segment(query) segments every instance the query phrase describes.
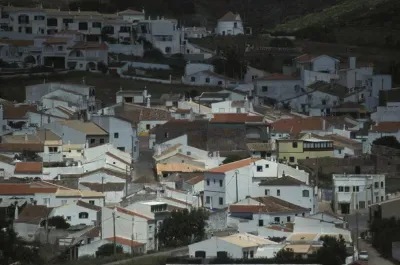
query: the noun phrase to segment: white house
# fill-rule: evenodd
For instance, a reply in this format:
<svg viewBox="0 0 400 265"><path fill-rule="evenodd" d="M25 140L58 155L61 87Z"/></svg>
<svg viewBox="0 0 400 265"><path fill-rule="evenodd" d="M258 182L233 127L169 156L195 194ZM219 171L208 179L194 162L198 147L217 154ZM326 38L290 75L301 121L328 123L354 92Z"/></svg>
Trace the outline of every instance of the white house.
<svg viewBox="0 0 400 265"><path fill-rule="evenodd" d="M132 254L140 254L145 253L145 244L137 241L130 238L118 236L116 237L110 237L101 239L91 242L88 244L81 244L78 249L78 257L95 256L97 251L100 246L107 244L111 244L115 242L117 245L122 247L123 253Z"/></svg>
<svg viewBox="0 0 400 265"><path fill-rule="evenodd" d="M244 29L243 24L241 18L239 14L234 14L234 13L230 11L227 13L222 17L218 20L216 30L215 28L215 33L218 35L235 35L244 34Z"/></svg>
<svg viewBox="0 0 400 265"><path fill-rule="evenodd" d="M334 203L333 203L335 212L343 214L350 214L357 210L366 211L369 205L381 202L386 200L386 192L385 175L373 175L357 174L351 175L333 174L333 182L334 186L333 191L334 192L333 199Z"/></svg>
<svg viewBox="0 0 400 265"><path fill-rule="evenodd" d="M211 104L212 113L247 113L254 112L253 106L252 102L247 99L247 97L246 96L244 100L231 101L231 100L214 103Z"/></svg>
<svg viewBox="0 0 400 265"><path fill-rule="evenodd" d="M292 177L287 176L283 176L283 177L262 181L257 186L253 188L253 192L259 196L270 196L275 197L301 207L308 209L310 214L316 213L318 210L318 205L317 194L314 187L310 186L299 180Z"/></svg>
<svg viewBox="0 0 400 265"><path fill-rule="evenodd" d="M223 237L213 237L209 239L189 245L189 257L215 258L223 255L227 257L237 259L250 258L274 258L276 253L284 246L270 240L261 237L246 233L239 233Z"/></svg>
<svg viewBox="0 0 400 265"><path fill-rule="evenodd" d="M103 193L105 197L105 204L108 205L114 205L120 203L125 195L126 184L122 182L114 182L100 183L86 182L80 181L79 184L79 189L82 190L89 190Z"/></svg>
<svg viewBox="0 0 400 265"><path fill-rule="evenodd" d="M256 79L254 81L255 91L257 96L261 98L268 98L273 99L278 101L285 100L299 96L305 93L301 89L303 84L302 79L291 76L290 76L277 73L269 75L262 78Z"/></svg>
<svg viewBox="0 0 400 265"><path fill-rule="evenodd" d="M209 70L204 70L206 71L201 71L184 76L183 79L184 83L187 84L195 85L200 86L215 86L226 87L236 87L239 83L237 80L221 75Z"/></svg>
<svg viewBox="0 0 400 265"><path fill-rule="evenodd" d="M379 104L377 107L375 112L371 113L371 118L375 123L384 122L400 122L400 118L398 114L400 110L400 88L394 88L390 90L384 90L380 91L378 96L379 100Z"/></svg>
<svg viewBox="0 0 400 265"><path fill-rule="evenodd" d="M60 216L64 217L67 222L68 223L73 226L74 225L84 224L88 226L99 225L100 223L99 212L101 211L101 207L93 204L87 203L80 200L68 204L64 201L65 204L58 207L54 208L49 215L49 217Z"/></svg>
<svg viewBox="0 0 400 265"><path fill-rule="evenodd" d="M205 172L204 202L204 206L208 208L224 208L233 203L244 199L248 196L264 196L265 192L264 189L259 188L258 184L265 180L269 180L282 177L283 174L287 174L306 184L308 183L308 173L292 168L289 166L271 161L255 158L249 158L222 165ZM312 196L312 191L308 196ZM291 203L298 204L296 202ZM309 208L313 207L305 207Z"/></svg>
<svg viewBox="0 0 400 265"><path fill-rule="evenodd" d="M303 54L303 55L297 57L293 59L293 61L295 68L301 70L299 71L308 70L316 72L323 72L327 73L336 74L339 69L339 65L340 61L337 59L327 55L326 55Z"/></svg>
<svg viewBox="0 0 400 265"><path fill-rule="evenodd" d="M400 122L378 122L374 125L372 125L368 133L368 137L366 142L365 143L365 147L364 152L366 153L370 153L371 151L371 147L374 141L375 140L385 136L391 136L395 137L399 142L400 138Z"/></svg>
<svg viewBox="0 0 400 265"><path fill-rule="evenodd" d="M130 22L132 23L137 22L141 20L145 20L145 10L140 11L129 9L116 13L120 16L121 16L124 21Z"/></svg>
<svg viewBox="0 0 400 265"><path fill-rule="evenodd" d="M247 83L252 83L254 80L262 78L268 74L268 73L262 70L249 66L247 66L247 70L245 75L244 76L244 82Z"/></svg>
<svg viewBox="0 0 400 265"><path fill-rule="evenodd" d="M272 196L265 196L263 197L250 197L230 205L229 208L228 225L231 226L237 227L239 232L257 232L258 228L268 225L283 225L294 221L295 216L308 216L311 210L303 207L302 207Z"/></svg>

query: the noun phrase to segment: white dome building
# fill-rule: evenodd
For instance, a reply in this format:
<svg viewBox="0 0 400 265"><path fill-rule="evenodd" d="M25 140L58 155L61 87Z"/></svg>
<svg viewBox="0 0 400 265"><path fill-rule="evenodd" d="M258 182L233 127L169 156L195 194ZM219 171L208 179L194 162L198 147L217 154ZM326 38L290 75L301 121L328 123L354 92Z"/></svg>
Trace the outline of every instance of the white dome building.
<svg viewBox="0 0 400 265"><path fill-rule="evenodd" d="M241 18L239 14L234 14L234 13L230 11L227 13L221 18L218 21L216 29L216 34L219 35L235 35L244 34L244 30L243 25Z"/></svg>

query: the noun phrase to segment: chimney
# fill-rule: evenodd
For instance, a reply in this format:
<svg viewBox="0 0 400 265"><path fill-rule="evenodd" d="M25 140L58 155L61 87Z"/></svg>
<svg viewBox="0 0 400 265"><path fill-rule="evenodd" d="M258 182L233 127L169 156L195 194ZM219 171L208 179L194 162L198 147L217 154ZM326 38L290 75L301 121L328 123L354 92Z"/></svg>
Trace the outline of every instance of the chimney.
<svg viewBox="0 0 400 265"><path fill-rule="evenodd" d="M149 95L151 94L147 95L146 99L147 103L146 107L149 108L150 108L150 101L151 95Z"/></svg>
<svg viewBox="0 0 400 265"><path fill-rule="evenodd" d="M349 57L349 69L355 69L356 67L356 57Z"/></svg>
<svg viewBox="0 0 400 265"><path fill-rule="evenodd" d="M326 130L326 123L325 119L322 119L322 126L323 128L321 129Z"/></svg>
<svg viewBox="0 0 400 265"><path fill-rule="evenodd" d="M146 9L142 8L142 13L145 14L145 10Z"/></svg>
<svg viewBox="0 0 400 265"><path fill-rule="evenodd" d="M25 142L29 141L28 140L28 136L26 132L25 134Z"/></svg>
<svg viewBox="0 0 400 265"><path fill-rule="evenodd" d="M80 7L78 7L78 13L80 13L81 9L80 11Z"/></svg>
<svg viewBox="0 0 400 265"><path fill-rule="evenodd" d="M19 210L17 202L15 206L14 216L14 220L17 220L19 215Z"/></svg>

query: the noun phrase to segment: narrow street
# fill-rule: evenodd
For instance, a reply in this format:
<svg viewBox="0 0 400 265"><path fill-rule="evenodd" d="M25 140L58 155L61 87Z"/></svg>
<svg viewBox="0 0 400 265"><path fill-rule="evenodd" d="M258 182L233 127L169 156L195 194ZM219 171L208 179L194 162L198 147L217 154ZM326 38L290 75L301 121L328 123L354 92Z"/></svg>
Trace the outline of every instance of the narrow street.
<svg viewBox="0 0 400 265"><path fill-rule="evenodd" d="M381 257L380 256L380 255L371 245L364 241L365 240L360 239L359 242L359 246L360 250L364 250L368 251L369 256L369 260L367 264L366 262L365 264L372 265L393 265L395 264Z"/></svg>

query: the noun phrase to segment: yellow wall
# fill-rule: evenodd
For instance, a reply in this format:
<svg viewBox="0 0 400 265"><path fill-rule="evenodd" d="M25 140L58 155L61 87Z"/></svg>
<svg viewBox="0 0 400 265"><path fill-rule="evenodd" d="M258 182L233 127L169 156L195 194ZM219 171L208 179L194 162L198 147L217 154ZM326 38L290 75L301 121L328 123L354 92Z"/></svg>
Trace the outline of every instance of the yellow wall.
<svg viewBox="0 0 400 265"><path fill-rule="evenodd" d="M286 159L289 164L297 164L297 160L300 159L312 158L323 157L332 157L334 156L334 152L333 150L329 151L324 150L322 151L315 151L317 150L309 151L303 151L303 143L302 141L294 140L286 140L282 141L277 141L278 159ZM293 142L297 142L297 148L294 148L292 145ZM289 159L290 157L294 157L294 162L290 162Z"/></svg>

